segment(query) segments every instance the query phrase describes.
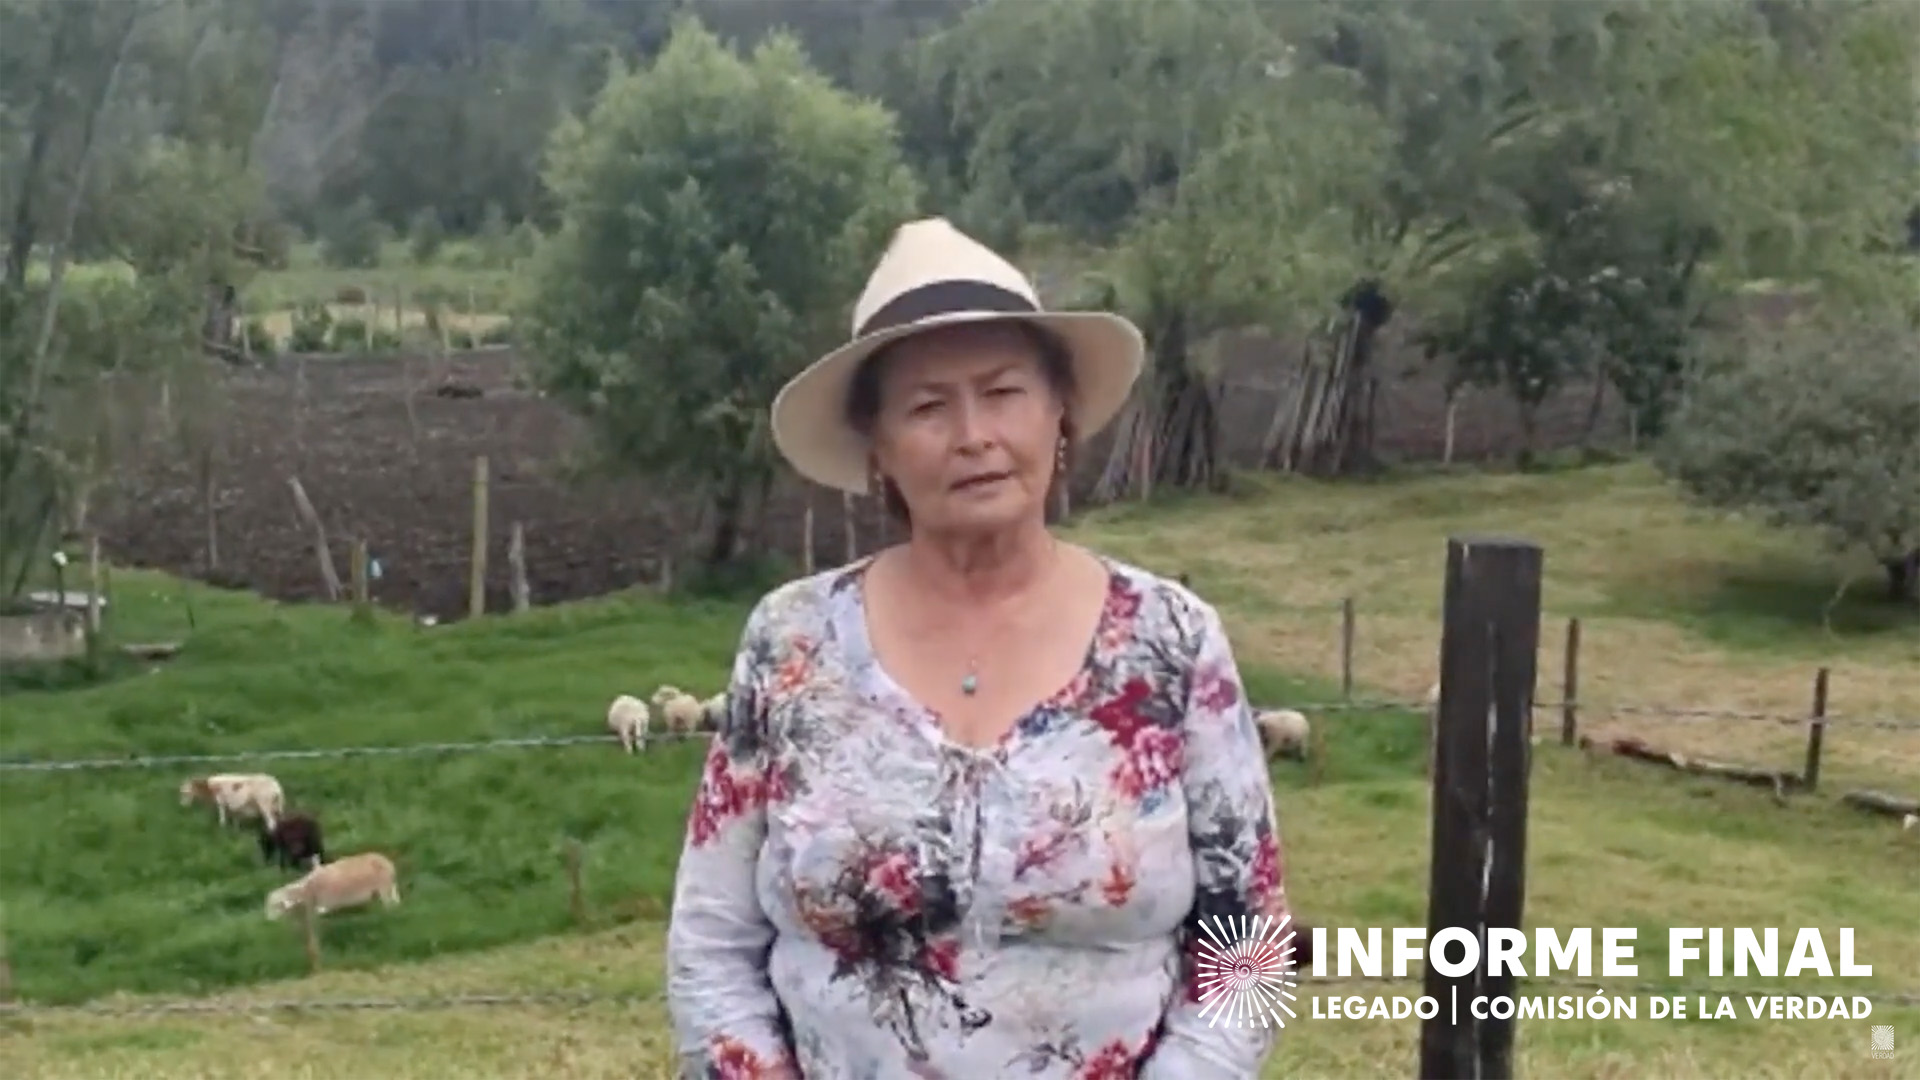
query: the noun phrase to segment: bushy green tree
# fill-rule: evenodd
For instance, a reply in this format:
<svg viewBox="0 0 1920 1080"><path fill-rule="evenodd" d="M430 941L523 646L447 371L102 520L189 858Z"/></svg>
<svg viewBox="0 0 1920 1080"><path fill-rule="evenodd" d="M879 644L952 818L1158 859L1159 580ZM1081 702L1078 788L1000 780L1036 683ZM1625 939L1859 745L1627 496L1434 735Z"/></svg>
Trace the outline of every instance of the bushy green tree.
<svg viewBox="0 0 1920 1080"><path fill-rule="evenodd" d="M1867 550L1886 568L1891 599L1920 604L1920 330L1903 317L1888 314L1859 321L1813 321L1776 332L1752 332L1713 339L1691 390L1657 456L1662 468L1701 501L1713 506L1758 512L1778 524L1819 528L1839 546Z"/></svg>
<svg viewBox="0 0 1920 1080"><path fill-rule="evenodd" d="M325 215L320 222L320 240L322 257L327 264L334 267L364 269L377 267L380 263L383 246L389 236L389 228L377 218L371 200L363 196L345 207Z"/></svg>
<svg viewBox="0 0 1920 1080"><path fill-rule="evenodd" d="M775 35L743 59L693 20L683 18L660 56L643 71L615 71L585 119L564 123L551 148L546 179L560 209L558 231L543 243L531 266L529 297L517 319L546 390L587 417L611 461L698 488L715 511L709 562L732 558L749 504L771 483L775 461L765 424L772 396L787 375L846 335L847 306L887 235L916 209L917 187L897 148L894 118L880 105L849 96L811 69L793 38Z"/></svg>

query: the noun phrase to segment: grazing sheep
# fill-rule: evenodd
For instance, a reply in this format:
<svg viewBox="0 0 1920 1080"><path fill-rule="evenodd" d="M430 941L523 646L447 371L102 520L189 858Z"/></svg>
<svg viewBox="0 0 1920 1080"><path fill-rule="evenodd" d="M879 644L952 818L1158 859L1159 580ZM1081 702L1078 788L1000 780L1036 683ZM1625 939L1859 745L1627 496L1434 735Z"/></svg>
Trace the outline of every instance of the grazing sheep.
<svg viewBox="0 0 1920 1080"><path fill-rule="evenodd" d="M626 752L633 753L637 747L644 748L650 720L649 711L645 703L634 697L624 694L616 697L610 706L607 716L607 726L619 739Z"/></svg>
<svg viewBox="0 0 1920 1080"><path fill-rule="evenodd" d="M303 905L311 906L316 915L364 904L377 897L386 908L400 903L395 867L389 858L377 852L365 852L345 857L316 868L297 881L273 890L266 898L265 913L268 920L278 920L288 912Z"/></svg>
<svg viewBox="0 0 1920 1080"><path fill-rule="evenodd" d="M1904 816L1902 823L1902 832L1920 829L1920 814L1909 813Z"/></svg>
<svg viewBox="0 0 1920 1080"><path fill-rule="evenodd" d="M282 812L284 801L283 791L278 780L268 774L216 774L184 781L179 790L181 805L185 806L200 802L211 802L215 806L219 823L224 826L235 817L258 817L270 830Z"/></svg>
<svg viewBox="0 0 1920 1080"><path fill-rule="evenodd" d="M316 868L324 863L325 855L321 828L317 820L309 814L294 812L286 815L270 828L261 822L257 827L259 844L263 859L289 869L297 867Z"/></svg>
<svg viewBox="0 0 1920 1080"><path fill-rule="evenodd" d="M714 695L702 703L702 728L707 731L718 732L725 718L728 706L728 695L724 691Z"/></svg>
<svg viewBox="0 0 1920 1080"><path fill-rule="evenodd" d="M1305 762L1310 734L1310 724L1305 715L1293 709L1259 710L1255 715L1255 724L1267 758L1286 757Z"/></svg>
<svg viewBox="0 0 1920 1080"><path fill-rule="evenodd" d="M675 686L663 685L655 691L651 699L653 706L660 711L669 732L679 735L690 734L698 728L703 718L703 707L700 701Z"/></svg>

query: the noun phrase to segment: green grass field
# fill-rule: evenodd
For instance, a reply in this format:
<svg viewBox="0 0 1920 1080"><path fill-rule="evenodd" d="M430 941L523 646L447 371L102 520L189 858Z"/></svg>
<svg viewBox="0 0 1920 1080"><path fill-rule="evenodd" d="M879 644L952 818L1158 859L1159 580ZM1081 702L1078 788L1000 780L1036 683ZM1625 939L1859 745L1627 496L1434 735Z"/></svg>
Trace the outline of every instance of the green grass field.
<svg viewBox="0 0 1920 1080"><path fill-rule="evenodd" d="M285 875L264 866L246 833L219 834L206 808L179 808L174 790L189 768L0 776L0 895L19 993L36 1002L213 990L218 1001L573 989L657 995L662 918L699 751L681 743L629 758L607 745L431 757L271 763L293 802L320 810L334 852L379 848L397 857L405 903L324 921L325 973L309 977L297 932L261 918L261 900ZM1262 701L1326 700L1337 687L1337 599L1353 594L1361 612L1360 680L1366 693L1416 695L1431 677L1444 537L1458 531L1524 532L1547 547L1543 688L1558 671L1554 626L1569 613L1587 621L1589 700L1796 708L1813 666L1834 665L1837 710L1920 715L1920 625L1849 598L1826 625L1819 610L1849 565L1822 559L1804 540L1690 512L1637 465L1542 476L1424 476L1364 485L1257 484L1241 497L1096 513L1070 531L1092 545L1167 572L1188 571L1227 616L1253 696ZM718 688L744 609L736 604L621 597L422 631L396 619L360 626L338 608L284 607L127 571L116 578L115 633L126 641L182 638L189 597L197 628L178 660L89 689L18 691L0 699L0 755L10 759L320 747L600 732L607 699L669 681L701 693ZM1766 795L1546 746L1537 750L1529 844L1528 925L1640 927L1640 981L1665 984L1664 929L1677 925L1853 928L1871 980L1773 982L1779 992L1920 988L1920 840L1819 796L1776 807ZM58 1014L0 1020L0 1075L62 1077L671 1076L658 1001L641 1005L132 1019ZM1295 764L1274 767L1292 892L1301 917L1320 926L1424 924L1428 813L1417 719L1393 712L1323 716L1328 752L1319 785ZM1874 1013L1897 1030L1895 1057L1870 1060L1867 1021L1526 1022L1520 1026L1520 1070L1550 1077L1894 1077L1920 1074L1920 1009ZM1269 1076L1393 1076L1411 1069L1416 1023L1293 1020ZM1828 776L1920 789L1920 734L1833 732ZM1635 733L1746 758L1789 752L1752 724L1643 724ZM560 846L571 836L585 843L590 927L570 929Z"/></svg>

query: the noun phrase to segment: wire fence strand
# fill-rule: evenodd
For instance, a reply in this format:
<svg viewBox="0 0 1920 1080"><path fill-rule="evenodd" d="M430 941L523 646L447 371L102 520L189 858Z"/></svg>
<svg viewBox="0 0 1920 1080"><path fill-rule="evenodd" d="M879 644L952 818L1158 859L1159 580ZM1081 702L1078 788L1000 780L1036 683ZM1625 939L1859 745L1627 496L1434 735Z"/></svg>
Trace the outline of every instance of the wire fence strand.
<svg viewBox="0 0 1920 1080"><path fill-rule="evenodd" d="M462 1009L528 1008L641 1007L664 1005L665 991L639 992L583 989L550 991L507 991L411 996L213 1000L175 999L128 1003L104 1002L51 1005L0 1002L0 1018L150 1018L318 1012L426 1012ZM1619 997L1630 995L1743 996L1798 999L1864 998L1877 1006L1901 1009L1920 1009L1920 990L1847 990L1834 993L1787 992L1776 988L1746 986L1666 985L1660 983L1528 978L1517 981L1511 996L1569 991ZM1342 987L1393 986L1419 983L1424 976L1314 976L1298 972L1295 989L1306 995Z"/></svg>
<svg viewBox="0 0 1920 1080"><path fill-rule="evenodd" d="M0 772L70 772L109 769L145 769L262 761L343 759L362 757L424 756L505 750L550 749L594 745L618 745L618 738L609 734L510 737L468 741L294 749L264 749L211 754L131 755L60 760L0 759ZM1570 704L1588 720L1611 715L1642 716L1693 722L1729 721L1797 726L1812 723L1814 716L1630 704L1588 704L1577 702L1535 702L1535 712L1560 712ZM1363 714L1423 712L1429 707L1424 702L1383 699L1301 703L1290 707L1307 714ZM1851 728L1920 733L1920 718L1832 715L1817 718L1831 731ZM710 731L660 731L647 733L648 744L708 738Z"/></svg>

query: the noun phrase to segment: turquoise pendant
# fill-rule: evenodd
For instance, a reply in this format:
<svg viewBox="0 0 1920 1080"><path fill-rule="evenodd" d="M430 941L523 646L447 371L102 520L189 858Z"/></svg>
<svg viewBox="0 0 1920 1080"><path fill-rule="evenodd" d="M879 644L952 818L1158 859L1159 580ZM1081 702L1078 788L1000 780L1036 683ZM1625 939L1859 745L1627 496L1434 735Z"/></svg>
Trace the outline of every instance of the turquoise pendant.
<svg viewBox="0 0 1920 1080"><path fill-rule="evenodd" d="M974 694L977 688L977 680L975 675L970 673L961 680L961 688L964 694L970 696Z"/></svg>

